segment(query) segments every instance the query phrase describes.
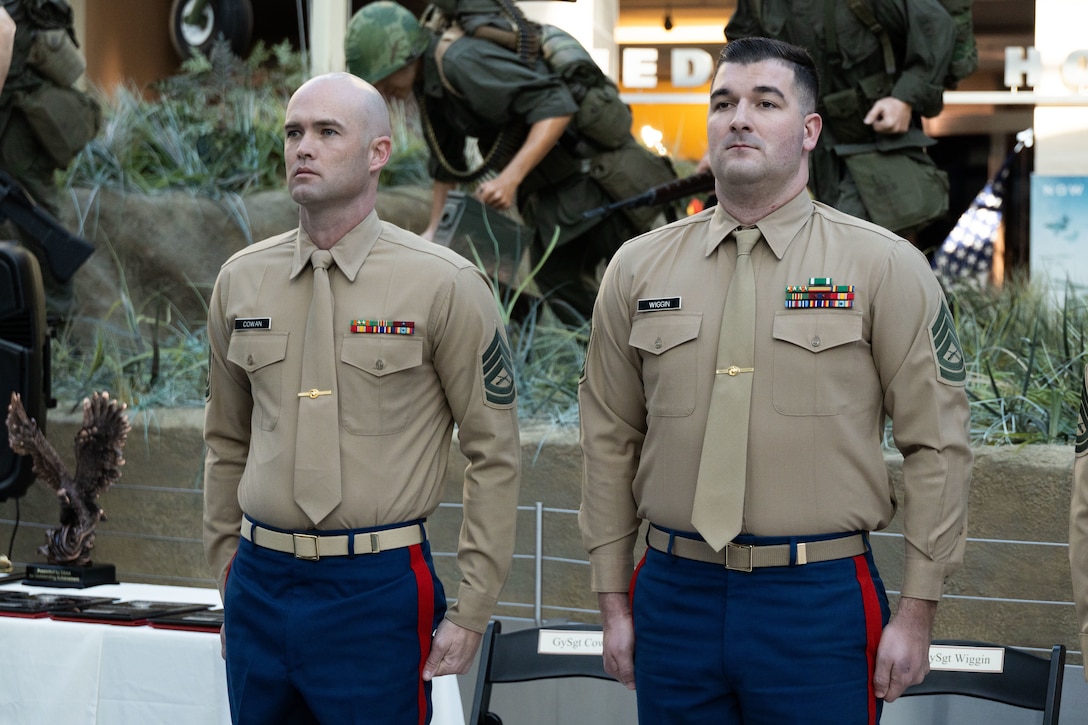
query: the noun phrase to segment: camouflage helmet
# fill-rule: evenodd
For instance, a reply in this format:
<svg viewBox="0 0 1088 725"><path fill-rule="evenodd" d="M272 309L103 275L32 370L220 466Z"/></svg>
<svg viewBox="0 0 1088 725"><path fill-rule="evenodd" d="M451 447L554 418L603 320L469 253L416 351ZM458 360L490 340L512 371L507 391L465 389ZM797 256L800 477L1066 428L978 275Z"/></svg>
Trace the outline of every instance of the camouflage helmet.
<svg viewBox="0 0 1088 725"><path fill-rule="evenodd" d="M353 74L372 84L377 83L421 56L429 42L429 33L421 26L413 13L398 3L387 0L377 0L362 7L351 19L348 25L345 41L345 53L348 69Z"/></svg>

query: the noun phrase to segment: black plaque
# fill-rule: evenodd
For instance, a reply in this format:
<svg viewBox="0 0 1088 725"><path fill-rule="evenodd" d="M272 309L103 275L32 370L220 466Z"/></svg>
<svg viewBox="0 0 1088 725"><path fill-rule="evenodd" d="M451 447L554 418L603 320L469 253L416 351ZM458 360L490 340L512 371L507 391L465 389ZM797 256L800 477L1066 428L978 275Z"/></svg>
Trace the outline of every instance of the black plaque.
<svg viewBox="0 0 1088 725"><path fill-rule="evenodd" d="M155 628L193 631L212 632L218 632L223 627L223 608L216 608L202 611L156 616L149 619L148 624Z"/></svg>
<svg viewBox="0 0 1088 725"><path fill-rule="evenodd" d="M50 613L53 619L69 621L86 621L122 625L143 625L148 623L149 619L156 616L171 615L208 609L212 606L207 604L149 601L143 600L132 600L94 605L61 612Z"/></svg>
<svg viewBox="0 0 1088 725"><path fill-rule="evenodd" d="M3 574L0 574L0 585L3 585L23 580L26 575L25 570L21 571Z"/></svg>
<svg viewBox="0 0 1088 725"><path fill-rule="evenodd" d="M53 564L27 564L25 584L29 585L55 587L83 588L107 584L117 584L116 573L114 564L95 564L84 566Z"/></svg>
<svg viewBox="0 0 1088 725"><path fill-rule="evenodd" d="M0 595L0 615L30 618L43 618L55 612L102 604L115 601L115 598L56 594L36 594L19 591L2 591Z"/></svg>

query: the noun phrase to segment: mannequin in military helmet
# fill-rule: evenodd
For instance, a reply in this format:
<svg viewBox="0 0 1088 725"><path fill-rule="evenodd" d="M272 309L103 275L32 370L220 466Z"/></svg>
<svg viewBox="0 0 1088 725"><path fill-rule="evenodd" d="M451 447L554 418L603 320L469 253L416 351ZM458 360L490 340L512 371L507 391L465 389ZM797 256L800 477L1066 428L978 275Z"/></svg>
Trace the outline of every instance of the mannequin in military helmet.
<svg viewBox="0 0 1088 725"><path fill-rule="evenodd" d="M530 252L534 266L547 256L534 280L556 313L565 324L576 326L588 321L596 294L598 269L624 241L652 226L621 212L585 219L583 213L616 200L606 187L605 176L620 176L641 181L645 188L676 178L668 159L654 156L631 137L628 124L616 148L608 149L589 140L578 123L578 90L554 73L539 54L526 58L494 41L466 34L453 40L422 26L411 12L396 3L383 0L366 5L350 19L345 47L348 69L374 85L387 99L415 97L419 105L431 154L430 171L435 181L429 228L422 236L433 239L449 192L459 184L480 180L473 193L480 202L499 210L516 208L533 234ZM476 138L487 163L487 175L476 175L467 169L464 150L466 138ZM596 65L590 71L605 79ZM554 238L555 248L545 256Z"/></svg>
<svg viewBox="0 0 1088 725"><path fill-rule="evenodd" d="M96 135L101 119L100 108L95 100L72 85L83 72L85 63L76 43L72 23L72 10L64 0L0 0L0 168L14 179L25 193L53 218L59 216L60 196L54 180L55 171L66 167L84 145ZM72 280L62 282L53 275L45 252L33 237L15 227L16 236L40 261L48 314L55 319L69 316L75 307Z"/></svg>

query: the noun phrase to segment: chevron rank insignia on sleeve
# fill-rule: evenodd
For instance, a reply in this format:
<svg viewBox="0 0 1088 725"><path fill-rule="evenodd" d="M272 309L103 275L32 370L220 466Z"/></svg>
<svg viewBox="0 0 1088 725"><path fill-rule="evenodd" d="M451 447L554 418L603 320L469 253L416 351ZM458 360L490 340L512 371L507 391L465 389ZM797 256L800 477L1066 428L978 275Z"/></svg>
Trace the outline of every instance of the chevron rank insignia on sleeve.
<svg viewBox="0 0 1088 725"><path fill-rule="evenodd" d="M1088 451L1088 383L1082 383L1081 400L1078 422L1076 430L1075 450L1075 454L1079 456Z"/></svg>
<svg viewBox="0 0 1088 725"><path fill-rule="evenodd" d="M509 407L513 405L516 399L516 387L513 372L511 351L507 343L497 329L493 339L481 357L484 393L486 403L494 407Z"/></svg>
<svg viewBox="0 0 1088 725"><path fill-rule="evenodd" d="M960 345L952 316L947 304L942 301L941 306L936 319L931 326L931 339L938 368L939 378L946 383L957 384L964 384L966 380L966 370L963 350Z"/></svg>

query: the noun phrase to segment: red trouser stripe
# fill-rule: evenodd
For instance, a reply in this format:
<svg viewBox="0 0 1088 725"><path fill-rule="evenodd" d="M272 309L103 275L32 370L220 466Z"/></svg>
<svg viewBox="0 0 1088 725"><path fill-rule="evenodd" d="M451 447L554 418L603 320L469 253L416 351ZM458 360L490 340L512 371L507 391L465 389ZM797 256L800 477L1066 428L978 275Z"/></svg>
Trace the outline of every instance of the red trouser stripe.
<svg viewBox="0 0 1088 725"><path fill-rule="evenodd" d="M629 606L632 612L633 610L633 601L636 583L639 572L646 559L646 555L645 554L636 566L630 580L629 589Z"/></svg>
<svg viewBox="0 0 1088 725"><path fill-rule="evenodd" d="M225 586L226 582L229 578L231 568L237 556L237 550L235 553L228 562L227 566L224 572L224 585L223 589L225 593Z"/></svg>
<svg viewBox="0 0 1088 725"><path fill-rule="evenodd" d="M427 722L428 704L422 672L430 651L432 637L434 613L434 589L430 570L423 555L421 544L409 546L411 567L417 583L418 601L418 614L417 627L420 651L418 689L418 722L423 725Z"/></svg>
<svg viewBox="0 0 1088 725"><path fill-rule="evenodd" d="M868 721L871 725L875 725L877 721L876 699L873 682L876 654L883 627L880 603L866 555L858 555L853 558L863 606L867 636L866 652L869 676Z"/></svg>

